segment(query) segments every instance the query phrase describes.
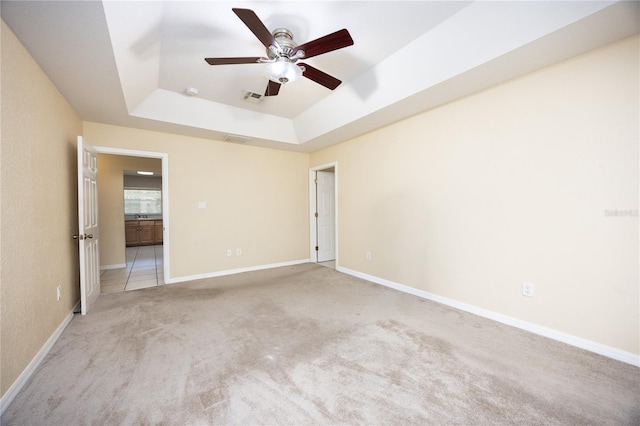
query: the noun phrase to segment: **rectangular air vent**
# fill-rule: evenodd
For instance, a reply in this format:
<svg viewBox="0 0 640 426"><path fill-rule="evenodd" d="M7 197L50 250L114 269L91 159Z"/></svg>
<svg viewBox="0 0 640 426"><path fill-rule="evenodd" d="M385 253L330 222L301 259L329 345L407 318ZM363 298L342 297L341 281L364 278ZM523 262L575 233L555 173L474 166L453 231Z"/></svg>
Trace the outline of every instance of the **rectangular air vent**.
<svg viewBox="0 0 640 426"><path fill-rule="evenodd" d="M263 95L259 93L248 91L246 91L243 97L246 101L254 103L260 103L263 97Z"/></svg>
<svg viewBox="0 0 640 426"><path fill-rule="evenodd" d="M244 143L249 142L250 138L238 135L233 135L229 134L224 137L224 141L238 143Z"/></svg>

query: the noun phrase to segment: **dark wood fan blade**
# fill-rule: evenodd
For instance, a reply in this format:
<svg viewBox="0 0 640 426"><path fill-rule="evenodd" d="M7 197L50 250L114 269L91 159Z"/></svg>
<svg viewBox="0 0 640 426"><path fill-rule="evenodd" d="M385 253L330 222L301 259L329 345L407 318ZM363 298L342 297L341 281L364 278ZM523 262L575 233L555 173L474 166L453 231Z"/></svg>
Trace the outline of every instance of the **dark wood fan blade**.
<svg viewBox="0 0 640 426"><path fill-rule="evenodd" d="M232 8L234 12L245 24L267 49L271 44L279 48L279 46L272 34L266 27L252 9Z"/></svg>
<svg viewBox="0 0 640 426"><path fill-rule="evenodd" d="M205 58L205 61L211 65L241 64L259 63L260 57L232 57L230 58Z"/></svg>
<svg viewBox="0 0 640 426"><path fill-rule="evenodd" d="M294 48L293 52L294 54L301 49L305 52L304 58L308 58L339 49L355 44L346 28L333 33L309 42L305 43Z"/></svg>
<svg viewBox="0 0 640 426"><path fill-rule="evenodd" d="M304 67L303 76L307 78L332 90L333 90L341 84L341 81L334 77L306 64L301 63L297 64Z"/></svg>
<svg viewBox="0 0 640 426"><path fill-rule="evenodd" d="M278 95L281 85L280 83L275 82L269 79L268 84L264 96L274 96Z"/></svg>

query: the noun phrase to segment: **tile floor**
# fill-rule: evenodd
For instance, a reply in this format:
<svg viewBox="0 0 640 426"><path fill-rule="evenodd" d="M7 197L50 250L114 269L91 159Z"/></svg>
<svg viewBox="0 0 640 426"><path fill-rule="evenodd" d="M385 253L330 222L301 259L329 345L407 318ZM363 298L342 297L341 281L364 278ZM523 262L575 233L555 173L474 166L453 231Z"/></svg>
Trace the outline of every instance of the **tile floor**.
<svg viewBox="0 0 640 426"><path fill-rule="evenodd" d="M163 245L154 245L156 246L126 247L126 267L122 268L105 270L101 271L100 284L101 282L101 293L107 293L125 291L163 285L164 281L163 272Z"/></svg>

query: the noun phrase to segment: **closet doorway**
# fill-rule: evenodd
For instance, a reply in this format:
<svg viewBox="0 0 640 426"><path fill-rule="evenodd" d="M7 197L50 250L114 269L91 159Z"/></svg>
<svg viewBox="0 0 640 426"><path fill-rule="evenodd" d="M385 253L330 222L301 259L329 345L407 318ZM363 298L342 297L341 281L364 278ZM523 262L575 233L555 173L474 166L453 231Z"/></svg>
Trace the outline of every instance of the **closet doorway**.
<svg viewBox="0 0 640 426"><path fill-rule="evenodd" d="M337 162L310 169L310 210L311 214L310 221L310 261L336 269L337 265L337 238L338 234L337 225Z"/></svg>

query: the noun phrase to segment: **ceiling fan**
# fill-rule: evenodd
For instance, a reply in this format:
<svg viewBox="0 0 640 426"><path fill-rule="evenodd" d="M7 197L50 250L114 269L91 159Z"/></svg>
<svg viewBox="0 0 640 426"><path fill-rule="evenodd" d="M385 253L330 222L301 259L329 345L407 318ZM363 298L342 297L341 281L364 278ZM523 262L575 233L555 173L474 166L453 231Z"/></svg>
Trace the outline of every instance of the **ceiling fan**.
<svg viewBox="0 0 640 426"><path fill-rule="evenodd" d="M308 58L343 48L355 44L346 28L298 46L294 41L292 32L284 28L279 28L270 32L256 14L251 9L232 8L234 12L254 34L266 48L267 57L241 57L219 58L205 58L205 61L211 65L265 63L269 64L266 72L269 80L264 96L274 96L278 94L281 85L303 76L323 86L333 90L341 84L340 80L305 63L297 63L298 60Z"/></svg>

